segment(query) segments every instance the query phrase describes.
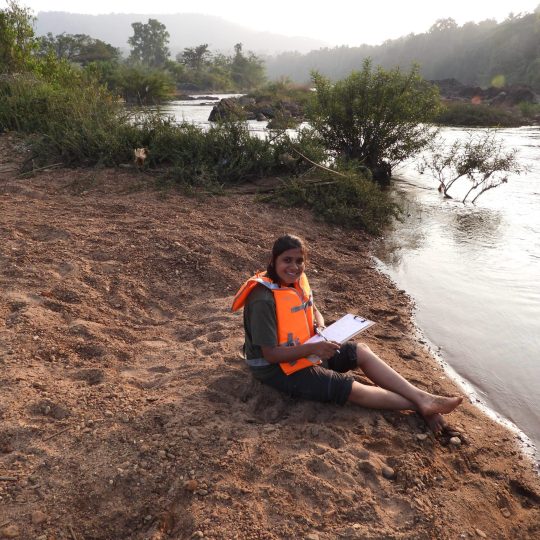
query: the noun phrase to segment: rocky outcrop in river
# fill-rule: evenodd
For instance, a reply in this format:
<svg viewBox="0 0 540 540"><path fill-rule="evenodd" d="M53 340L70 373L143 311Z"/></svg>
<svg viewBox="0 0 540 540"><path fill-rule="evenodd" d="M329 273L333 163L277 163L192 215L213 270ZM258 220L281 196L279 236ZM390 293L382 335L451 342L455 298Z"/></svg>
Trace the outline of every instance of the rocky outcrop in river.
<svg viewBox="0 0 540 540"><path fill-rule="evenodd" d="M502 106L514 106L522 102L533 103L540 103L540 96L533 91L530 87L522 85L515 85L500 87L496 87L492 86L484 89L478 86L468 86L453 78L449 79L437 80L429 81L439 87L441 95L444 99L459 101L475 101L480 103Z"/></svg>

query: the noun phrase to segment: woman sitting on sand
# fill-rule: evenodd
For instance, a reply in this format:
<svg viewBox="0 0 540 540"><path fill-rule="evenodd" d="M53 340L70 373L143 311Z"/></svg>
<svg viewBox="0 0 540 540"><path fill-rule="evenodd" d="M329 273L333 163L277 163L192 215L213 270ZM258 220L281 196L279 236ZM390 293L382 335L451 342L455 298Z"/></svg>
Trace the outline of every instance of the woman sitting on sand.
<svg viewBox="0 0 540 540"><path fill-rule="evenodd" d="M342 404L349 402L368 408L417 411L435 433L447 428L442 415L451 412L461 403L462 397L445 397L431 394L412 385L370 350L366 344L347 342L342 345L331 341L320 341L316 343L303 343L315 334L315 328L324 329L324 319L313 303L311 292L305 273L307 250L302 240L294 235L283 235L275 241L267 271L254 275L240 288L233 302L233 312L244 306L245 353L246 361L256 379L293 397ZM376 386L359 383L347 372L358 367ZM306 357L314 355L321 359L318 366Z"/></svg>

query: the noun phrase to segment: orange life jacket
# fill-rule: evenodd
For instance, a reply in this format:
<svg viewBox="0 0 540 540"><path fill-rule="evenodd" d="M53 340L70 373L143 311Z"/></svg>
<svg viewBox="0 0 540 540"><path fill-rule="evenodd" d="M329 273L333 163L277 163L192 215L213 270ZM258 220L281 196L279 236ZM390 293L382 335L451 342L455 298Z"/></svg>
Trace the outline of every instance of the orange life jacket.
<svg viewBox="0 0 540 540"><path fill-rule="evenodd" d="M277 337L279 346L289 346L302 344L314 335L314 322L312 293L305 273L295 282L294 287L281 287L266 276L266 272L261 272L250 278L244 283L235 296L232 307L232 311L236 311L244 306L248 296L259 283L272 291L276 305ZM313 362L304 357L290 362L283 362L279 364L284 373L288 375L321 362Z"/></svg>

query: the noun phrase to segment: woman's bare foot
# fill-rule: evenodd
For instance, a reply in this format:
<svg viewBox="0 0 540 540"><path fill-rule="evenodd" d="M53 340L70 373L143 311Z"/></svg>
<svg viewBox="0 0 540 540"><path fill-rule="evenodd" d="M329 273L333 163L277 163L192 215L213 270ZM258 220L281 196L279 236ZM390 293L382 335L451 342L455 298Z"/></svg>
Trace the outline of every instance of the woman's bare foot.
<svg viewBox="0 0 540 540"><path fill-rule="evenodd" d="M447 414L451 412L462 402L463 398L462 396L447 397L434 395L430 394L426 394L418 405L419 411L424 418L431 417L438 414Z"/></svg>
<svg viewBox="0 0 540 540"><path fill-rule="evenodd" d="M432 415L424 416L424 420L431 431L435 434L440 434L448 429L448 425L442 415L438 413Z"/></svg>

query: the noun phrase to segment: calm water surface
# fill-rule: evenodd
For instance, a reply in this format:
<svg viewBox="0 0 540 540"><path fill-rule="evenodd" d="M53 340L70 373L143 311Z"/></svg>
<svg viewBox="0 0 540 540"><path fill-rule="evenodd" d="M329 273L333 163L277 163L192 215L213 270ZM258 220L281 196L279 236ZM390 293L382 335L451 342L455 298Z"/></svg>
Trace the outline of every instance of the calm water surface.
<svg viewBox="0 0 540 540"><path fill-rule="evenodd" d="M483 402L520 428L540 449L540 128L519 128L497 131L507 148L518 148L521 162L531 167L529 173L510 178L508 183L482 195L475 206L442 199L436 189L436 182L417 172L413 163L404 164L397 173L396 187L408 214L405 222L396 224L381 244L377 254L382 267L400 287L404 288L415 299L417 323L431 343L439 349L442 357L460 377L469 382ZM448 143L467 135L463 130L446 129L441 133Z"/></svg>
<svg viewBox="0 0 540 540"><path fill-rule="evenodd" d="M157 107L149 107L150 110L158 110L167 115L172 117L178 122L187 122L194 123L207 129L212 123L207 120L214 105L218 103L218 100L196 99L194 100L183 100L171 101ZM265 136L267 121L261 122L252 120L247 122L249 131L259 136ZM217 94L213 96L220 99L224 98L241 96L243 94ZM199 97L195 95L191 97Z"/></svg>
<svg viewBox="0 0 540 540"><path fill-rule="evenodd" d="M408 215L404 223L397 223L380 244L376 255L382 269L417 302L416 317L419 327L444 360L485 405L516 425L540 449L540 127L498 130L507 148L518 148L521 162L531 168L528 173L510 178L508 183L482 195L474 206L440 198L435 181L417 172L414 163L407 163L396 170L396 188ZM178 119L208 126L208 116L214 103L202 100L173 102L160 109ZM462 129L447 128L442 130L442 137L448 144L467 135ZM265 135L266 122L248 122L250 130L260 137Z"/></svg>

